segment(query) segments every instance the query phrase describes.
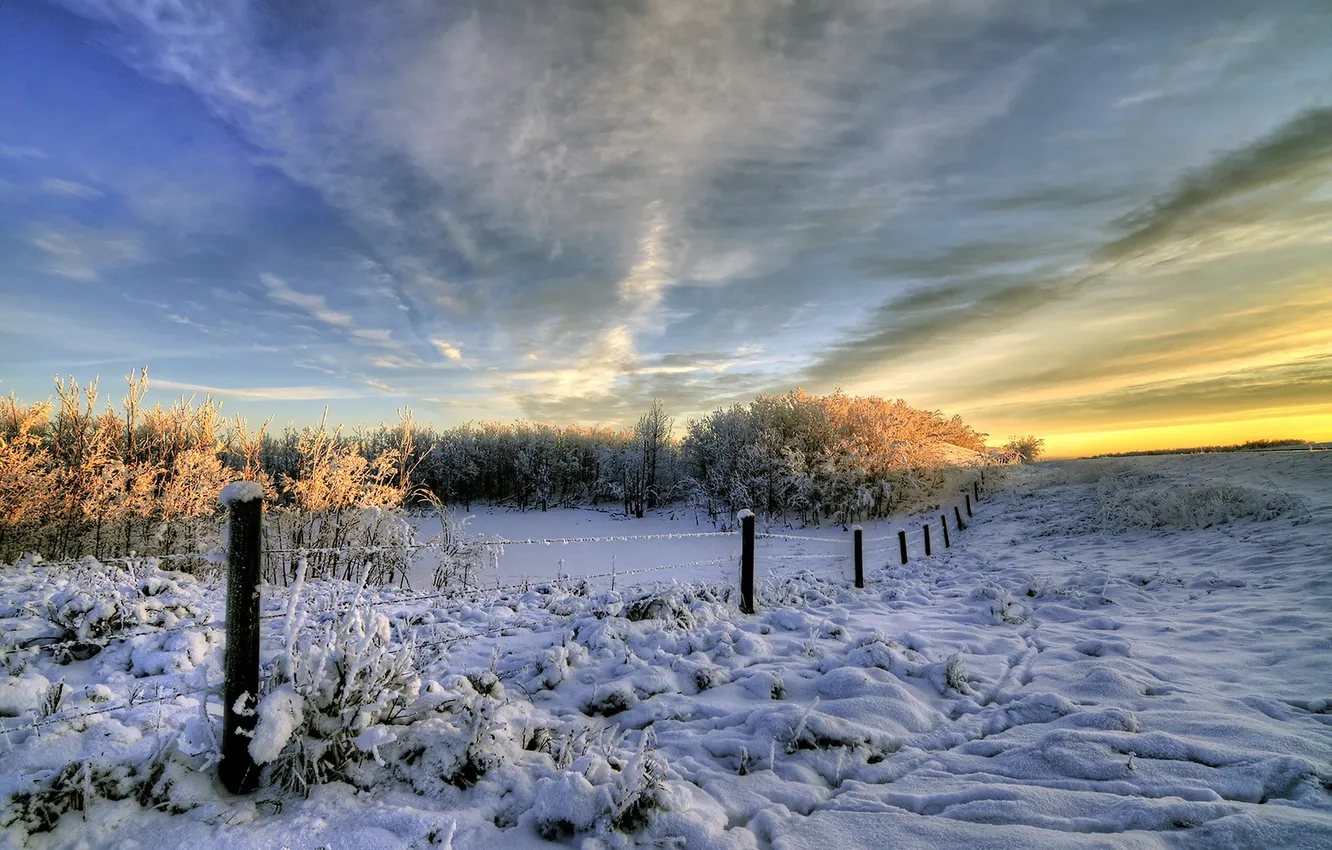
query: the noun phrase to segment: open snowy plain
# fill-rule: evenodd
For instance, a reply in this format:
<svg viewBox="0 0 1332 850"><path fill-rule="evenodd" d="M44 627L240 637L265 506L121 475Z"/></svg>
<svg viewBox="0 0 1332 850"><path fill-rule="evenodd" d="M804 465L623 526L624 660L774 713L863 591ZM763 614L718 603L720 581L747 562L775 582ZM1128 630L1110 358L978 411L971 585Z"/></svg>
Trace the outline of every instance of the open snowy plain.
<svg viewBox="0 0 1332 850"><path fill-rule="evenodd" d="M250 798L229 797L215 780L224 610L221 587L139 564L134 570L90 563L57 571L27 562L0 569L5 676L0 689L0 847L387 848L671 847L714 848L1305 847L1332 847L1332 452L1205 455L1041 464L1015 471L1005 488L980 502L970 528L922 558L918 520L866 529L868 588L851 586L849 535L836 528L770 531L831 540L760 539L760 611L742 616L736 605L733 537L508 547L490 584L532 582L530 587L415 600L409 591L356 588L308 581L293 605L285 589L266 590L265 661L280 676L262 704L252 752L272 766L266 784ZM590 511L522 515L479 511L471 531L514 538L710 531L689 514L620 522ZM912 562L898 564L895 528L911 528ZM317 776L320 754L335 755L307 796L285 789ZM628 570L713 559L727 562L654 572Z"/></svg>

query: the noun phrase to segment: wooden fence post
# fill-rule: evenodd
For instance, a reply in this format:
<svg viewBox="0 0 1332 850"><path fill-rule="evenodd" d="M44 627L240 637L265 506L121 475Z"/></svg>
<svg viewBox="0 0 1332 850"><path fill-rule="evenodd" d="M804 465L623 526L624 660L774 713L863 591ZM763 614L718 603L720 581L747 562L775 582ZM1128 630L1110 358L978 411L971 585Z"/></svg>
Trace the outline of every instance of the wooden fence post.
<svg viewBox="0 0 1332 850"><path fill-rule="evenodd" d="M948 526L947 525L946 514L940 516L945 548L950 548L951 544Z"/></svg>
<svg viewBox="0 0 1332 850"><path fill-rule="evenodd" d="M931 547L930 529L928 524L923 525L924 551L926 557L932 556Z"/></svg>
<svg viewBox="0 0 1332 850"><path fill-rule="evenodd" d="M960 508L955 505L954 510L958 531L965 530L966 526L962 518Z"/></svg>
<svg viewBox="0 0 1332 850"><path fill-rule="evenodd" d="M965 494L967 516L969 517L973 516L973 512L970 494Z"/></svg>
<svg viewBox="0 0 1332 850"><path fill-rule="evenodd" d="M755 613L754 584L755 531L755 514L749 510L742 510L738 515L741 521L742 531L741 596L741 613L751 614Z"/></svg>
<svg viewBox="0 0 1332 850"><path fill-rule="evenodd" d="M259 770L248 750L257 719L255 711L259 687L260 605L259 573L260 569L263 496L262 484L239 481L223 487L220 499L229 511L228 566L222 756L218 772L224 786L234 794L247 794L258 788Z"/></svg>
<svg viewBox="0 0 1332 850"><path fill-rule="evenodd" d="M976 500L980 502L980 487L979 482L973 482L973 488L975 495Z"/></svg>
<svg viewBox="0 0 1332 850"><path fill-rule="evenodd" d="M904 565L908 563L907 534L905 530L900 530L898 533L900 553L901 563Z"/></svg>
<svg viewBox="0 0 1332 850"><path fill-rule="evenodd" d="M861 526L857 525L853 527L854 543L855 586L858 588L865 588L863 566L863 530Z"/></svg>

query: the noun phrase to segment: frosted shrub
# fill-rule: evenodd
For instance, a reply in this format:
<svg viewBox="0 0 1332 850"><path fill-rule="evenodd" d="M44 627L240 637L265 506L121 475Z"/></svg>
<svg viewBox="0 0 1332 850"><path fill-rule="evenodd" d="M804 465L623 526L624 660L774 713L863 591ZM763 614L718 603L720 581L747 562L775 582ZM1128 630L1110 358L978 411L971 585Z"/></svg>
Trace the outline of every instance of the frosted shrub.
<svg viewBox="0 0 1332 850"><path fill-rule="evenodd" d="M664 621L684 629L693 629L696 624L695 618L677 591L669 591L659 595L652 595L633 600L627 605L624 615L629 621L655 620Z"/></svg>
<svg viewBox="0 0 1332 850"><path fill-rule="evenodd" d="M1234 484L1199 484L1171 483L1163 486L1143 488L1131 479L1119 479L1102 483L1097 493L1101 503L1101 523L1106 528L1189 529L1205 528L1243 520L1268 521L1300 509L1299 499L1283 494L1257 491Z"/></svg>
<svg viewBox="0 0 1332 850"><path fill-rule="evenodd" d="M117 597L107 598L81 591L71 590L58 593L47 602L46 620L62 629L60 640L89 640L119 631L130 625L128 607Z"/></svg>
<svg viewBox="0 0 1332 850"><path fill-rule="evenodd" d="M626 756L613 754L589 753L578 759L570 768L554 776L541 778L536 786L533 810L538 833L547 840L558 840L581 834L592 834L613 846L629 846L626 836L641 831L648 825L652 812L666 807L665 793L668 770L664 757L649 748L644 734L637 749Z"/></svg>
<svg viewBox="0 0 1332 850"><path fill-rule="evenodd" d="M493 670L473 670L464 675L454 675L443 683L431 682L417 705L423 719L406 730L390 769L394 776L409 783L418 794L435 797L447 794L453 789L470 789L502 765L514 763L525 750L548 752L552 742L549 727L540 727L531 731L531 703L510 700Z"/></svg>
<svg viewBox="0 0 1332 850"><path fill-rule="evenodd" d="M194 804L173 793L177 783L189 770L174 753L174 747L169 744L155 749L143 762L110 764L93 761L72 761L57 770L45 771L39 780L13 796L0 814L0 828L24 832L30 835L53 830L65 813L86 812L96 799L115 801L133 799L140 805L171 814L179 814L189 810Z"/></svg>
<svg viewBox="0 0 1332 850"><path fill-rule="evenodd" d="M1259 490L1230 483L1173 480L1121 460L1101 460L1055 465L1032 477L1033 486L1094 485L1093 498L1081 501L1074 514L1055 520L1046 519L1047 528L1043 533L1084 533L1100 531L1159 530L1193 530L1242 521L1268 521L1284 516L1292 516L1298 521L1308 518L1308 509L1300 498L1283 493Z"/></svg>
<svg viewBox="0 0 1332 850"><path fill-rule="evenodd" d="M97 652L96 639L140 626L173 626L181 620L199 616L199 611L191 604L179 598L186 593L179 582L185 577L171 575L139 565L139 572L91 563L87 568L81 567L71 581L56 579L59 589L46 599L44 612L46 620L60 630L56 642L89 641L89 646L65 648L63 658L89 657Z"/></svg>
<svg viewBox="0 0 1332 850"><path fill-rule="evenodd" d="M435 561L432 577L433 588L439 590L450 586L473 587L485 567L492 565L492 553L496 558L501 551L494 547L484 546L468 537L467 528L472 516L461 516L455 511L447 508L436 498L428 495L428 500L441 525L441 532L427 542L429 554Z"/></svg>
<svg viewBox="0 0 1332 850"><path fill-rule="evenodd" d="M392 726L406 720L421 690L421 681L412 665L414 649L410 644L393 644L389 618L366 607L356 607L322 628L301 629L292 604L288 614L286 650L274 666L257 709L259 719L249 749L257 764L271 764L271 779L288 790L307 793L313 784L352 779L353 766L370 758L380 761L378 748L396 739Z"/></svg>

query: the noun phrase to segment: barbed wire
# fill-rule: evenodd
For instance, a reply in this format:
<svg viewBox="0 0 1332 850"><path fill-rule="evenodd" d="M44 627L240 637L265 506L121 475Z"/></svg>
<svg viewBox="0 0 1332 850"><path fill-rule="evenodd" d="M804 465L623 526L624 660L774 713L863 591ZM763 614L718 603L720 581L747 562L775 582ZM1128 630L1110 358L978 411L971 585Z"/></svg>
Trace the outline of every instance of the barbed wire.
<svg viewBox="0 0 1332 850"><path fill-rule="evenodd" d="M784 534L771 532L755 532L755 539L780 539L792 541L844 544L848 544L852 542L852 538L838 538L814 536Z"/></svg>
<svg viewBox="0 0 1332 850"><path fill-rule="evenodd" d="M575 537L469 540L463 545L489 548L530 545L558 545L726 537L735 537L738 532L674 532L640 535L591 536ZM421 542L395 543L357 547L281 547L263 549L264 555L337 554L371 556L379 554L440 549L448 549L452 544L425 541ZM98 563L134 563L150 561L201 560L216 563L224 562L227 553L218 550L201 552L98 557L90 555L81 558L33 562L33 566L72 566L91 561ZM848 544L852 538L843 538L770 532L756 532L755 538L831 544ZM896 538L896 532L892 534L863 539L864 543L888 541Z"/></svg>
<svg viewBox="0 0 1332 850"><path fill-rule="evenodd" d="M455 588L380 600L342 601L329 608L308 612L316 615L342 613L357 607L379 608L400 605L410 605L435 599L456 598L461 595L478 595L509 590L527 590L537 586L615 577L722 564L735 560L735 555L718 558L593 574L563 575L550 579L527 579L521 582L491 587ZM0 656L23 652L48 651L85 646L105 646L139 637L159 635L208 627L225 630L226 620L210 620L206 622L189 622L167 627L157 627L79 639L69 639L53 643L18 645L0 648ZM263 622L286 618L286 609L284 608L259 615L258 619Z"/></svg>
<svg viewBox="0 0 1332 850"><path fill-rule="evenodd" d="M68 558L51 561L41 558L28 562L29 567L58 567L77 566L85 564L132 563L136 564L152 561L201 560L221 564L225 563L226 553L219 550L212 550L204 552L145 555L105 556L86 555L79 558ZM21 558L15 565L22 563Z"/></svg>
<svg viewBox="0 0 1332 850"><path fill-rule="evenodd" d="M131 697L118 704L108 704L91 710L53 714L24 725L0 729L0 736L6 736L12 733L31 731L50 725L69 724L81 719L143 706L167 702L178 698L200 694L215 695L216 689L212 687L203 687L186 691L174 691L168 694L161 694L151 697Z"/></svg>
<svg viewBox="0 0 1332 850"><path fill-rule="evenodd" d="M495 547L533 545L561 545L591 543L624 542L702 538L735 537L737 532L673 532L641 535L594 536L576 537L503 539L505 538L467 540L461 545L480 547ZM452 544L425 541L397 544L389 544L363 547L356 551L367 554L375 554L386 552L415 551L450 548ZM325 547L295 548L282 547L263 550L265 554L336 554L348 552L348 547Z"/></svg>
<svg viewBox="0 0 1332 850"><path fill-rule="evenodd" d="M582 581L591 579L608 578L626 575L639 574L720 564L733 561L734 557L722 558L628 570L573 577L566 577L562 580L571 580ZM516 628L533 628L533 624L517 624L511 623L465 635L461 635L416 645L418 649L459 642L474 638L497 634ZM540 582L537 584L556 584L559 580L549 582ZM423 624L417 628L427 628L434 624Z"/></svg>
<svg viewBox="0 0 1332 850"><path fill-rule="evenodd" d="M534 629L540 624L528 623L509 623L503 625L462 635L458 635L424 643L414 644L413 648L417 650L430 648L443 645L447 645L477 638L501 634L506 631L518 629Z"/></svg>
<svg viewBox="0 0 1332 850"><path fill-rule="evenodd" d="M738 532L673 532L638 535L591 536L577 537L504 539L482 539L466 541L466 546L499 547L514 545L543 545L622 542L719 537L734 537ZM372 545L356 548L347 546L337 547L281 547L264 549L262 554L273 555L320 554L360 554L364 555L449 548L450 544L426 541ZM90 561L101 563L133 563L150 561L201 560L217 563L225 561L226 553L220 550L210 550L201 552L146 555L100 556L90 555L53 561L43 560L33 561L32 566L74 566Z"/></svg>
<svg viewBox="0 0 1332 850"><path fill-rule="evenodd" d="M210 621L204 622L188 622L171 626L153 627L142 630L62 640L54 643L36 644L31 642L45 640L44 636L32 638L26 646L17 644L7 647L0 647L0 656L23 652L47 651L84 646L108 646L113 642L130 640L139 637L167 634L211 627L221 629L225 627L225 622Z"/></svg>
<svg viewBox="0 0 1332 850"><path fill-rule="evenodd" d="M382 600L342 602L313 614L343 613L359 606L378 608L399 605L409 605L430 600L513 590L524 590L543 585L556 585L562 582L584 581L724 564L737 560L734 555L682 563L582 575L562 575L546 580L526 579L521 582L491 587L457 588ZM0 648L0 656L29 651L50 651L87 645L107 646L115 642L206 627L225 628L225 621L187 622L178 625L37 645L17 645ZM646 540L734 537L736 532L687 532L601 537L531 538L511 540L473 541L475 545L489 546L619 542ZM385 552L447 548L440 543L413 543L409 544L370 547L354 550L344 547L277 549L265 550L265 554L304 555L326 553L373 555ZM33 566L52 566L75 565L87 562L142 562L154 560L202 559L213 560L220 552L165 555L124 556L57 561L36 561ZM758 532L756 538L843 545L854 539ZM810 554L785 554L765 553L765 558L778 561L823 560L846 557L844 553ZM898 540L897 533L862 539L862 544ZM260 622L285 618L285 605L282 610L260 615ZM892 546L863 551L866 556L890 552Z"/></svg>
<svg viewBox="0 0 1332 850"><path fill-rule="evenodd" d="M882 548L868 549L863 550L862 555L865 556L884 554L898 551L893 547L880 547Z"/></svg>

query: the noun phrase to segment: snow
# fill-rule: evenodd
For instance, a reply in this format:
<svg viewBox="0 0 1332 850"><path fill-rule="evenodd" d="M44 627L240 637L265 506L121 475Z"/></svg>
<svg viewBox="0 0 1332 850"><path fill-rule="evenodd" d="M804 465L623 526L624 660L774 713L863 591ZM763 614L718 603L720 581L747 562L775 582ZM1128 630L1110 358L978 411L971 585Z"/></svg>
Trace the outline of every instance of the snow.
<svg viewBox="0 0 1332 850"><path fill-rule="evenodd" d="M562 575L604 575L596 586L610 588L610 575L615 572L617 588L635 571L649 569L655 571L636 580L718 581L738 578L741 538L737 523L730 533L719 533L703 513L687 508L660 511L637 521L598 508L558 509L520 513L500 508L477 508L467 522L467 532L493 544L499 564L471 573L473 584L488 586L555 581ZM818 561L830 569L841 564L848 579L853 578L853 533L832 522L804 528L759 518L756 531L761 536L758 555ZM429 590L435 566L433 553L425 552L415 559L409 581L414 588ZM895 534L900 524L882 520L864 522L866 552L888 545L885 541L874 542L876 536ZM418 539L428 539L441 532L437 517L414 517ZM791 545L777 546L761 535L788 534ZM674 564L682 566L664 570L659 567Z"/></svg>
<svg viewBox="0 0 1332 850"><path fill-rule="evenodd" d="M266 764L276 760L294 733L304 721L303 700L290 683L279 686L263 697L257 708L258 721L247 749L256 764ZM364 748L369 750L373 743Z"/></svg>
<svg viewBox="0 0 1332 850"><path fill-rule="evenodd" d="M219 496L220 501L224 506L229 507L234 503L263 499L263 487L261 483L250 481L235 481L223 487Z"/></svg>
<svg viewBox="0 0 1332 850"><path fill-rule="evenodd" d="M36 712L52 683L47 678L34 672L25 672L15 676L10 676L0 684L0 717L19 717L30 712Z"/></svg>
<svg viewBox="0 0 1332 850"><path fill-rule="evenodd" d="M0 571L4 661L0 756L1 848L91 846L505 848L671 846L690 848L1201 847L1332 847L1332 454L1266 453L1043 464L1020 470L1005 490L978 503L970 527L930 558L919 558L919 518L866 526L866 589L850 586L851 536L837 527L786 529L758 541L759 612L740 615L731 565L628 575L622 570L730 553L739 536L507 547L487 584L531 577L529 587L417 600L395 588L358 591L374 609L340 610L355 586L306 578L299 594L265 587L264 665L287 676L261 686L252 755L278 770L299 741L307 755L342 738L352 756L345 773L311 787L308 798L271 783L251 799L226 796L214 778L222 706L216 696L222 653L222 587L172 572L91 567L73 577L32 561ZM483 510L472 530L513 539L696 530L685 514L625 522L589 510L524 514ZM51 682L67 683L57 716L128 706L34 729ZM64 656L38 645L65 635L106 645ZM898 564L895 528L912 529L912 562ZM622 571L615 581L576 579L606 570L612 554Z"/></svg>

